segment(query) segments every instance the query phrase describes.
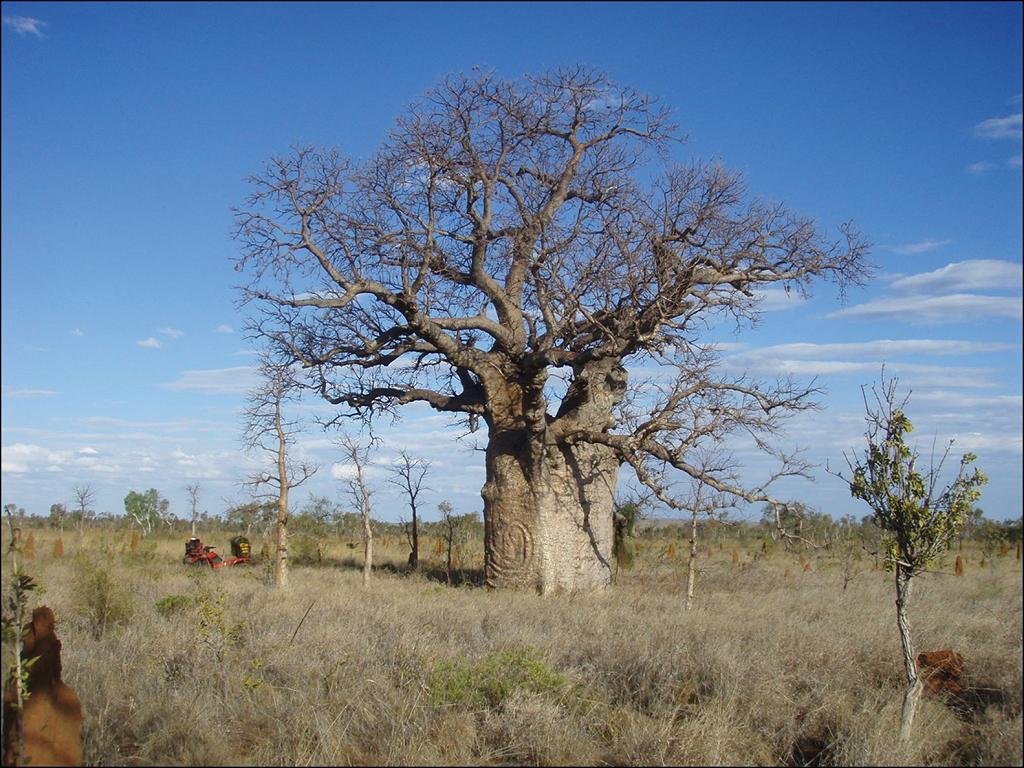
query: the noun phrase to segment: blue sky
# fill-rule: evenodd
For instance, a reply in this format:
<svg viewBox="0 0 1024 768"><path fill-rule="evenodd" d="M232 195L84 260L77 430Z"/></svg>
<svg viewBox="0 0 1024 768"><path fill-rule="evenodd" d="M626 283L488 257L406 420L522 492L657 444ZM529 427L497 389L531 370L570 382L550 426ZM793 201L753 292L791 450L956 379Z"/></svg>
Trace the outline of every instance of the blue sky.
<svg viewBox="0 0 1024 768"><path fill-rule="evenodd" d="M750 333L715 332L727 348L726 365L770 377L790 371L827 387L822 410L791 421L787 440L821 463L842 464L842 451L862 445L860 385L877 380L882 361L913 391L910 409L923 448L956 437L955 451L973 450L991 479L980 504L994 518L1017 518L1022 504L1021 267L1021 4L670 4L666 3L92 4L4 2L2 37L2 500L43 515L54 502L70 503L74 485L93 485L99 510L121 513L126 492L155 487L185 516L185 484L202 484L200 507L216 514L245 495L236 484L261 461L241 452L239 412L251 378L252 344L241 336L231 210L247 194L243 178L296 142L336 146L356 158L367 157L406 106L446 74L482 65L508 78L581 61L665 102L689 139L673 157L716 159L745 174L751 192L816 218L825 230L851 219L875 244L876 279L839 304L832 288L820 286L806 303L770 295L763 322ZM411 409L399 426L383 429L373 471L377 516L397 520L404 506L383 479L396 449L403 447L435 461L430 508L447 498L461 511L481 510L482 455L428 409ZM341 499L346 471L332 436L312 428L295 450L323 466L307 490ZM835 479L818 470L815 482L793 481L775 490L833 515L866 513ZM768 465L740 451L753 481ZM310 402L302 414L324 410Z"/></svg>

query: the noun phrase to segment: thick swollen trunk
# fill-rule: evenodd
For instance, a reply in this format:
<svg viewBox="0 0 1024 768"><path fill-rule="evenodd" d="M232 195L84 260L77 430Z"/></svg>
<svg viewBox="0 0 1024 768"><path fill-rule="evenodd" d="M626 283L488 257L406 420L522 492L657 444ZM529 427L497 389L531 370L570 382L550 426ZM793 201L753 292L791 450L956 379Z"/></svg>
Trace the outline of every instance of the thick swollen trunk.
<svg viewBox="0 0 1024 768"><path fill-rule="evenodd" d="M522 432L493 435L487 450L487 481L483 490L485 526L485 564L487 585L498 588L527 587L545 594L557 591L589 591L607 586L611 580L611 554L613 539L613 502L619 463L611 452L602 446L582 445L571 447L546 446L542 462L529 462Z"/></svg>
<svg viewBox="0 0 1024 768"><path fill-rule="evenodd" d="M486 482L482 490L485 524L485 573L488 586L499 588L531 587L543 594L560 591L590 591L608 586L612 579L613 503L620 461L610 447L584 441L586 434L599 434L613 425L612 413L626 389L626 371L616 360L602 359L577 368L554 420L547 415L543 375L509 384L508 379L489 382L489 440L486 455Z"/></svg>

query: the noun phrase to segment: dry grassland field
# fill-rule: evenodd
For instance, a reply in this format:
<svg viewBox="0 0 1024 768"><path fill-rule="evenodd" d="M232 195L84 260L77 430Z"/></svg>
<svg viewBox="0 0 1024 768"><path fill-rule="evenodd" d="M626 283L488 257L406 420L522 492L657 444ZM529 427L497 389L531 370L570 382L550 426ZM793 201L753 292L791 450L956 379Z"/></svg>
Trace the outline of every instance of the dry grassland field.
<svg viewBox="0 0 1024 768"><path fill-rule="evenodd" d="M907 747L898 738L903 672L893 604L892 574L874 568L870 555L856 560L847 590L839 556L819 549L808 553L724 538L702 547L694 610L685 611L686 544L677 533L641 535L634 567L601 594L549 597L477 587L483 545L463 554L455 586L445 584L442 556L429 536L421 545L423 572L408 574L404 541L376 538L376 568L369 589L361 586L361 549L355 542L329 538L319 564L293 565L288 591L270 589L266 563L215 570L180 563L187 532L148 538L132 553L129 531L64 532L64 557L54 557L56 530L32 528L35 554L24 566L43 588L28 603L53 607L63 648L64 678L82 698L85 761L91 765L415 765L429 764L744 765L1020 765L1022 761L1021 563L1012 550L981 565L982 551L964 545L965 574L954 577L954 550L916 581L909 613L917 650L954 649L964 656L965 700L924 697ZM226 555L232 531L199 534ZM4 645L4 663L11 664L12 645ZM253 536L253 551L258 554L265 541Z"/></svg>

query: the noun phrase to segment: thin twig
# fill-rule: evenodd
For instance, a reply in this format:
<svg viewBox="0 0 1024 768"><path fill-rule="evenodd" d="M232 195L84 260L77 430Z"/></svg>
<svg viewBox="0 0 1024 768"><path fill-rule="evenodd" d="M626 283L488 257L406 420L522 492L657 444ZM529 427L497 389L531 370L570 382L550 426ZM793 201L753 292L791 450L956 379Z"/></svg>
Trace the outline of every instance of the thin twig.
<svg viewBox="0 0 1024 768"><path fill-rule="evenodd" d="M306 610L302 618L295 629L289 641L289 645L293 642L298 632L312 608L316 601L316 599L314 599Z"/></svg>

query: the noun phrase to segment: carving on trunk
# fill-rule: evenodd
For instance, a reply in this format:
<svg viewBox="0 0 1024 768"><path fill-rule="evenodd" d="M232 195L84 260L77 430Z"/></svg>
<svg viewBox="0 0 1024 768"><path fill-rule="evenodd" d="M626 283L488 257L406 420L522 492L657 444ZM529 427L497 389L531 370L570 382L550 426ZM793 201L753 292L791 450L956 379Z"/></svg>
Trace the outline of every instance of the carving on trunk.
<svg viewBox="0 0 1024 768"><path fill-rule="evenodd" d="M533 536L527 524L522 521L516 521L496 530L492 535L493 545L490 565L496 580L500 580L508 574L507 578L516 579L518 574L531 572L533 564Z"/></svg>

